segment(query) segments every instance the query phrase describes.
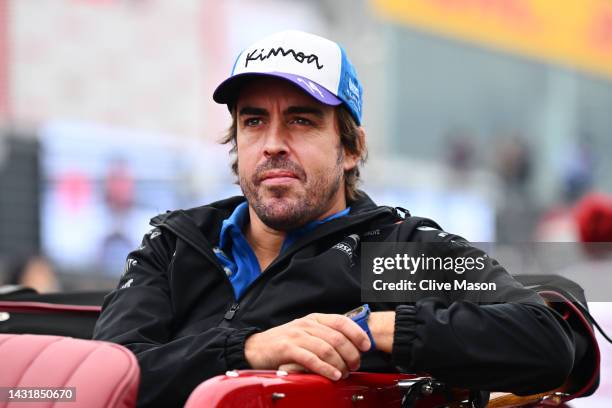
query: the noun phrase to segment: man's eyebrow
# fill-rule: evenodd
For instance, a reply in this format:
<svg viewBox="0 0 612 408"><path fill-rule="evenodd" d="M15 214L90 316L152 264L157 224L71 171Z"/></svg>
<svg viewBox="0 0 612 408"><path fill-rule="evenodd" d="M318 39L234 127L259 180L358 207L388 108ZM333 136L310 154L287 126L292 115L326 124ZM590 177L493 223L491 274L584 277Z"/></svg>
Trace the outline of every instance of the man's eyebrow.
<svg viewBox="0 0 612 408"><path fill-rule="evenodd" d="M320 118L324 116L323 110L320 109L315 107L303 106L291 106L285 110L285 114L313 114L318 117Z"/></svg>
<svg viewBox="0 0 612 408"><path fill-rule="evenodd" d="M304 106L290 106L285 110L284 114L312 114L318 117L323 117L324 115L323 110L316 107ZM266 109L262 108L247 106L240 108L239 115L248 115L267 116L268 112Z"/></svg>
<svg viewBox="0 0 612 408"><path fill-rule="evenodd" d="M266 109L254 107L246 106L240 109L239 114L240 115L251 115L266 116L268 115L268 111Z"/></svg>

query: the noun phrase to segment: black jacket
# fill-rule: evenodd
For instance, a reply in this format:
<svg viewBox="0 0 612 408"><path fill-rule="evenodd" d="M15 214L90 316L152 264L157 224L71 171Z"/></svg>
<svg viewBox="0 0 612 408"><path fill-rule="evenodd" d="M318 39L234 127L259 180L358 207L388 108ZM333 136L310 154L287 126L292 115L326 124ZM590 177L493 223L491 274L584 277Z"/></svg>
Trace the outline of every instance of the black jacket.
<svg viewBox="0 0 612 408"><path fill-rule="evenodd" d="M392 207L378 207L367 197L351 203L351 214L328 222L296 241L265 270L239 300L235 300L232 286L212 250L218 243L221 224L244 198L236 197L185 211L169 212L154 218L151 223L155 228L144 237L142 245L128 256L125 272L116 289L107 296L93 338L123 344L136 354L142 370L139 405L182 406L192 390L203 381L231 369L249 368L244 355L244 342L249 335L312 313L343 313L362 304L361 299L359 262L354 262L335 246L351 234L358 234L363 242L465 241L455 235L438 234L438 225L427 219L409 217L405 219ZM396 310L396 323L393 353L389 356L381 352L365 353L360 370L385 371L400 369L415 372L427 372L454 385L473 389L531 393L552 389L565 380L573 365L574 337L567 324L533 292L522 287L494 260L490 260L482 276L483 281L496 282L508 302L482 305L462 298L427 297L423 294L409 304L378 303L371 305L374 310ZM464 251L474 250L466 243Z"/></svg>

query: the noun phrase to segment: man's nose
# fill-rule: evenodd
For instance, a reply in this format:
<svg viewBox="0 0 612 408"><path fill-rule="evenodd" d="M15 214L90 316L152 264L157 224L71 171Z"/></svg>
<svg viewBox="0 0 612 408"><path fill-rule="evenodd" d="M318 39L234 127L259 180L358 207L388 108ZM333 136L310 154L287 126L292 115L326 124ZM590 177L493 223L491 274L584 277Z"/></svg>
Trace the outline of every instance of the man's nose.
<svg viewBox="0 0 612 408"><path fill-rule="evenodd" d="M273 120L268 127L265 137L264 148L264 156L269 157L279 155L286 155L288 152L287 137L288 139L287 129L283 122L278 120Z"/></svg>

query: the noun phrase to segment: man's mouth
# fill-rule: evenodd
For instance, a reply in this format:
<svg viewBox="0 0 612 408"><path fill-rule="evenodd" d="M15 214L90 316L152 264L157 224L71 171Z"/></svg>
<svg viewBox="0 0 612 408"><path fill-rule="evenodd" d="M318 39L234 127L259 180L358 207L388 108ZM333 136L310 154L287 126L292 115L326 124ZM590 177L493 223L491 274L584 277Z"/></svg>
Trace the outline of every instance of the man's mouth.
<svg viewBox="0 0 612 408"><path fill-rule="evenodd" d="M296 174L291 171L285 170L270 170L264 172L260 178L260 182L267 184L280 184L289 183L296 180L299 180L299 178Z"/></svg>

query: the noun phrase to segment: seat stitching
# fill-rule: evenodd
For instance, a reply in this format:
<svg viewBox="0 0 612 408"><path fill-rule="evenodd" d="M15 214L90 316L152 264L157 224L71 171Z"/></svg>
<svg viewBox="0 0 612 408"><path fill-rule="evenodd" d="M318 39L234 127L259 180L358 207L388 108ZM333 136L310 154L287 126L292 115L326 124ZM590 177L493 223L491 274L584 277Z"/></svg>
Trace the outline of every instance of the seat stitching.
<svg viewBox="0 0 612 408"><path fill-rule="evenodd" d="M139 382L140 378L139 366L133 353L128 349L119 345L110 343L105 345L113 350L119 351L128 362L128 367L118 380L115 389L106 405L111 401L123 401L130 392L131 391L135 381Z"/></svg>
<svg viewBox="0 0 612 408"><path fill-rule="evenodd" d="M20 384L21 381L27 372L38 358L39 358L41 354L53 344L61 340L61 338L60 338L53 339L55 340L44 345L44 347L38 351L32 360L30 361L21 374L18 380L14 385L16 386ZM18 338L22 336L19 336L19 337L15 336L15 338Z"/></svg>
<svg viewBox="0 0 612 408"><path fill-rule="evenodd" d="M1 337L2 341L0 341L0 346L11 338L16 336L14 335L2 335Z"/></svg>
<svg viewBox="0 0 612 408"><path fill-rule="evenodd" d="M76 367L75 367L67 378L62 385L62 389L63 388L74 378L75 374L79 369L91 356L95 351L99 349L99 347L95 347L98 345L94 345L90 351L85 355ZM56 400L51 407L52 408L55 406Z"/></svg>

